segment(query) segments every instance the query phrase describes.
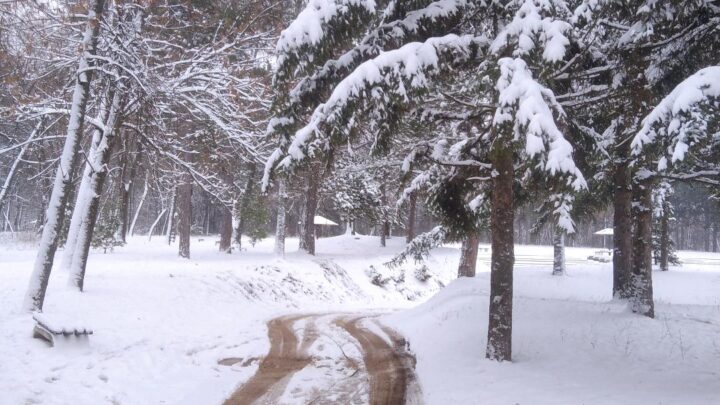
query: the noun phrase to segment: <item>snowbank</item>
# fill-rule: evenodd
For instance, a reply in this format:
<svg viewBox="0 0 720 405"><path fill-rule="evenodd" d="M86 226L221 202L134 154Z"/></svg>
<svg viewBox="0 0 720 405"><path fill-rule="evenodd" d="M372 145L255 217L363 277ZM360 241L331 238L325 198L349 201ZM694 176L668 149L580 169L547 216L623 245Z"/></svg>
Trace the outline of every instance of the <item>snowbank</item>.
<svg viewBox="0 0 720 405"><path fill-rule="evenodd" d="M610 301L611 265L570 265L568 277L550 276L549 267L529 267L515 269L516 295L514 306L513 363L498 364L484 359L487 331L489 273L480 273L477 278L456 280L427 302L409 310L384 317L383 321L403 333L417 357L417 371L428 404L573 404L597 405L604 404L715 404L720 398L720 275L720 268L708 266L712 270L696 271L689 266L664 273L654 272L658 319L652 320L629 313L624 303Z"/></svg>

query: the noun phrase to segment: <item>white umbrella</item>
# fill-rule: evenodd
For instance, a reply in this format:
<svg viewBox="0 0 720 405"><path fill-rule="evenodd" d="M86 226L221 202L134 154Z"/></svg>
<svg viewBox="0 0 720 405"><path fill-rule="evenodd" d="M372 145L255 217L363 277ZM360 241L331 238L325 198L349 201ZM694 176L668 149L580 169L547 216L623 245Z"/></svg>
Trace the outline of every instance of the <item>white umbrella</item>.
<svg viewBox="0 0 720 405"><path fill-rule="evenodd" d="M594 233L597 235L602 235L603 237L603 248L605 248L606 244L605 240L605 236L614 234L613 229L614 228L605 228Z"/></svg>
<svg viewBox="0 0 720 405"><path fill-rule="evenodd" d="M316 225L337 226L340 224L336 223L331 220L321 216L317 215L315 216L314 217L314 224Z"/></svg>

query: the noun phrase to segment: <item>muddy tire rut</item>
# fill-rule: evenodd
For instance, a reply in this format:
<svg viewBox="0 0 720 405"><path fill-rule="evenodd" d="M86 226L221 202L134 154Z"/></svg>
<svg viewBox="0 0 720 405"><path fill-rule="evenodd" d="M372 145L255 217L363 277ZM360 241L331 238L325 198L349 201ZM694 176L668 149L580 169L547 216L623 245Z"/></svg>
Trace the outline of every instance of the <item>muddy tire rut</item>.
<svg viewBox="0 0 720 405"><path fill-rule="evenodd" d="M288 396L294 398L291 403L326 404L342 403L347 404L394 405L422 403L414 372L414 357L407 351L404 339L391 329L380 325L372 315L334 314L306 314L279 317L268 322L268 335L271 347L268 353L261 361L255 374L243 384L225 401L225 405L264 404L280 404L287 401ZM315 387L312 381L288 393L288 385L295 374L301 371L305 372L329 368L327 361L332 361L334 367L340 370L337 381ZM340 354L333 359L328 358L328 351L324 344L314 346L318 339L331 343ZM231 364L233 359L220 360L220 364ZM354 355L348 355L348 345L352 346Z"/></svg>

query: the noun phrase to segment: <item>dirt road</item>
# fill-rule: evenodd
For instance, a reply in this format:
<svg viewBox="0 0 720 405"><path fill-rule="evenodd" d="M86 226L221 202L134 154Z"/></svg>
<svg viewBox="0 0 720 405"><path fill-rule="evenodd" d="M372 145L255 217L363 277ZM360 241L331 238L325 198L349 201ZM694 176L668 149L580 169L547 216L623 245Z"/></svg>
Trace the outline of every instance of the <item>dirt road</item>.
<svg viewBox="0 0 720 405"><path fill-rule="evenodd" d="M268 322L268 335L271 346L269 353L262 360L255 374L243 384L225 401L225 405L302 403L309 404L357 404L388 405L421 404L420 391L414 376L414 358L405 350L405 341L392 330L379 324L373 316L342 314L309 314L279 317ZM224 359L221 364L233 364L233 359Z"/></svg>

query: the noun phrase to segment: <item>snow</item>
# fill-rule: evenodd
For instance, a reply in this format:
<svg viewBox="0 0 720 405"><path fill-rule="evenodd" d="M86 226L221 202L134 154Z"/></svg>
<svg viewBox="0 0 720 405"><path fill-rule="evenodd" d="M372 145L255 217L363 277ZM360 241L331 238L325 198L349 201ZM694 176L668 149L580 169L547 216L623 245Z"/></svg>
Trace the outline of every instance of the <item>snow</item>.
<svg viewBox="0 0 720 405"><path fill-rule="evenodd" d="M613 301L611 295L612 273L610 264L591 265L579 262L591 249L568 249L568 274L563 277L551 276L551 265L523 264L522 259L515 272L514 329L513 363L499 363L485 360L489 275L487 267L479 269L475 279L464 278L453 282L430 300L410 310L386 316L382 320L402 333L409 341L410 347L417 357L417 370L427 404L598 404L712 404L720 397L720 386L716 383L720 370L720 293L720 255L694 252L681 252L684 258L702 258L708 265L689 265L653 274L656 302L656 320L630 314L625 303ZM551 257L550 247L516 247L517 257Z"/></svg>
<svg viewBox="0 0 720 405"><path fill-rule="evenodd" d="M218 404L253 374L268 348L266 320L290 313L342 313L387 314L362 324L385 338L375 319L395 328L405 336L418 359L417 369L427 403L498 404L603 404L626 403L706 404L718 397L720 304L720 254L678 252L685 265L654 274L658 319L650 320L631 314L622 303L611 301L611 265L586 261L593 248L566 248L567 276L552 277L552 246L516 246L514 363L499 364L484 360L490 251L482 243L476 280L455 281L459 256L458 243L434 249L427 263L432 278L424 283L414 278L415 263L389 269L381 266L405 247L404 237L390 237L387 248L380 248L378 237L357 235L318 239L316 258L297 251L297 239L288 238L285 258L274 256L272 238L232 255L218 252L214 237L193 237L191 260L177 258L177 246L168 246L162 238L136 237L110 255L91 251L84 294L66 288L67 273L53 272L43 315L63 327L93 328L88 346L49 348L44 342L31 338L33 319L20 305L31 269L36 247L24 244L0 245L0 380L1 404L29 403ZM304 369L289 380L283 397L290 403L298 403L297 389L330 387L346 371L333 369L328 359L328 369ZM311 351L333 350L332 334L318 338ZM371 266L386 279L382 287L373 284L368 274ZM331 317L320 317L315 327L330 328ZM352 357L359 356L352 344L342 347ZM218 360L241 359L222 366ZM439 291L435 297L411 308Z"/></svg>
<svg viewBox="0 0 720 405"><path fill-rule="evenodd" d="M670 143L671 162L682 161L689 149L689 144L693 144L694 137L708 136L708 132L704 128L701 122L704 118L696 111L704 104L714 104L716 111L720 104L720 66L712 66L700 70L686 79L675 87L644 119L641 128L632 141L632 148L635 155L640 154L645 146L657 142L659 138L669 138L665 140ZM664 159L658 163L658 170L666 170L668 161Z"/></svg>
<svg viewBox="0 0 720 405"><path fill-rule="evenodd" d="M357 7L365 10L370 13L375 12L375 2L371 0L310 0L305 8L289 26L280 35L276 48L278 54L288 53L306 45L316 45L324 38L326 25L339 16L349 12L351 7Z"/></svg>
<svg viewBox="0 0 720 405"><path fill-rule="evenodd" d="M560 2L529 0L524 0L512 20L499 33L491 45L491 50L496 54L500 54L505 47L516 42L513 52L513 57L521 57L527 55L536 48L538 41L543 47L543 59L549 62L561 61L564 57L569 41L565 34L572 27L567 22L549 17L541 16L553 10L558 13L569 13L565 5L557 4Z"/></svg>
<svg viewBox="0 0 720 405"><path fill-rule="evenodd" d="M318 106L313 113L308 124L296 132L285 157L278 153L274 153L267 162L263 185L268 183L269 173L275 164L288 170L297 162L313 157L315 149L323 149L327 140L314 138L319 131L319 127L337 115L340 110L347 107L352 100L376 86L389 83L391 77L408 82L411 87L418 88L427 85L427 72L437 67L442 53L453 52L457 58L461 55L468 55L472 46L485 42L485 38L468 35L461 36L450 34L442 37L431 38L424 42L411 42L398 49L385 52L363 63L337 85L325 103ZM381 93L371 93L370 97L384 97Z"/></svg>
<svg viewBox="0 0 720 405"><path fill-rule="evenodd" d="M163 238L130 238L129 244L108 255L93 251L89 259L84 294L66 287L67 273L55 271L51 277L43 316L58 326L91 328L94 332L85 348L51 347L32 337L33 319L21 306L36 247L24 245L0 246L0 393L0 403L94 404L110 402L121 404L218 404L252 374L258 362L252 362L245 367L217 365L219 360L233 357L262 358L269 346L265 321L289 312L370 311L404 307L433 293L450 280L454 271L436 275L438 281L420 282L414 279L410 264L404 282L391 282L382 288L372 284L365 271L371 264L380 269L404 243L404 238L395 237L388 240L389 248L381 249L376 237L339 237L318 240L318 258L297 252L297 239L286 239L288 253L282 259L274 255L272 238L231 256L217 251L214 237L192 238L192 260L178 258L176 246L168 246ZM440 256L428 265L439 272L456 266L457 258Z"/></svg>

